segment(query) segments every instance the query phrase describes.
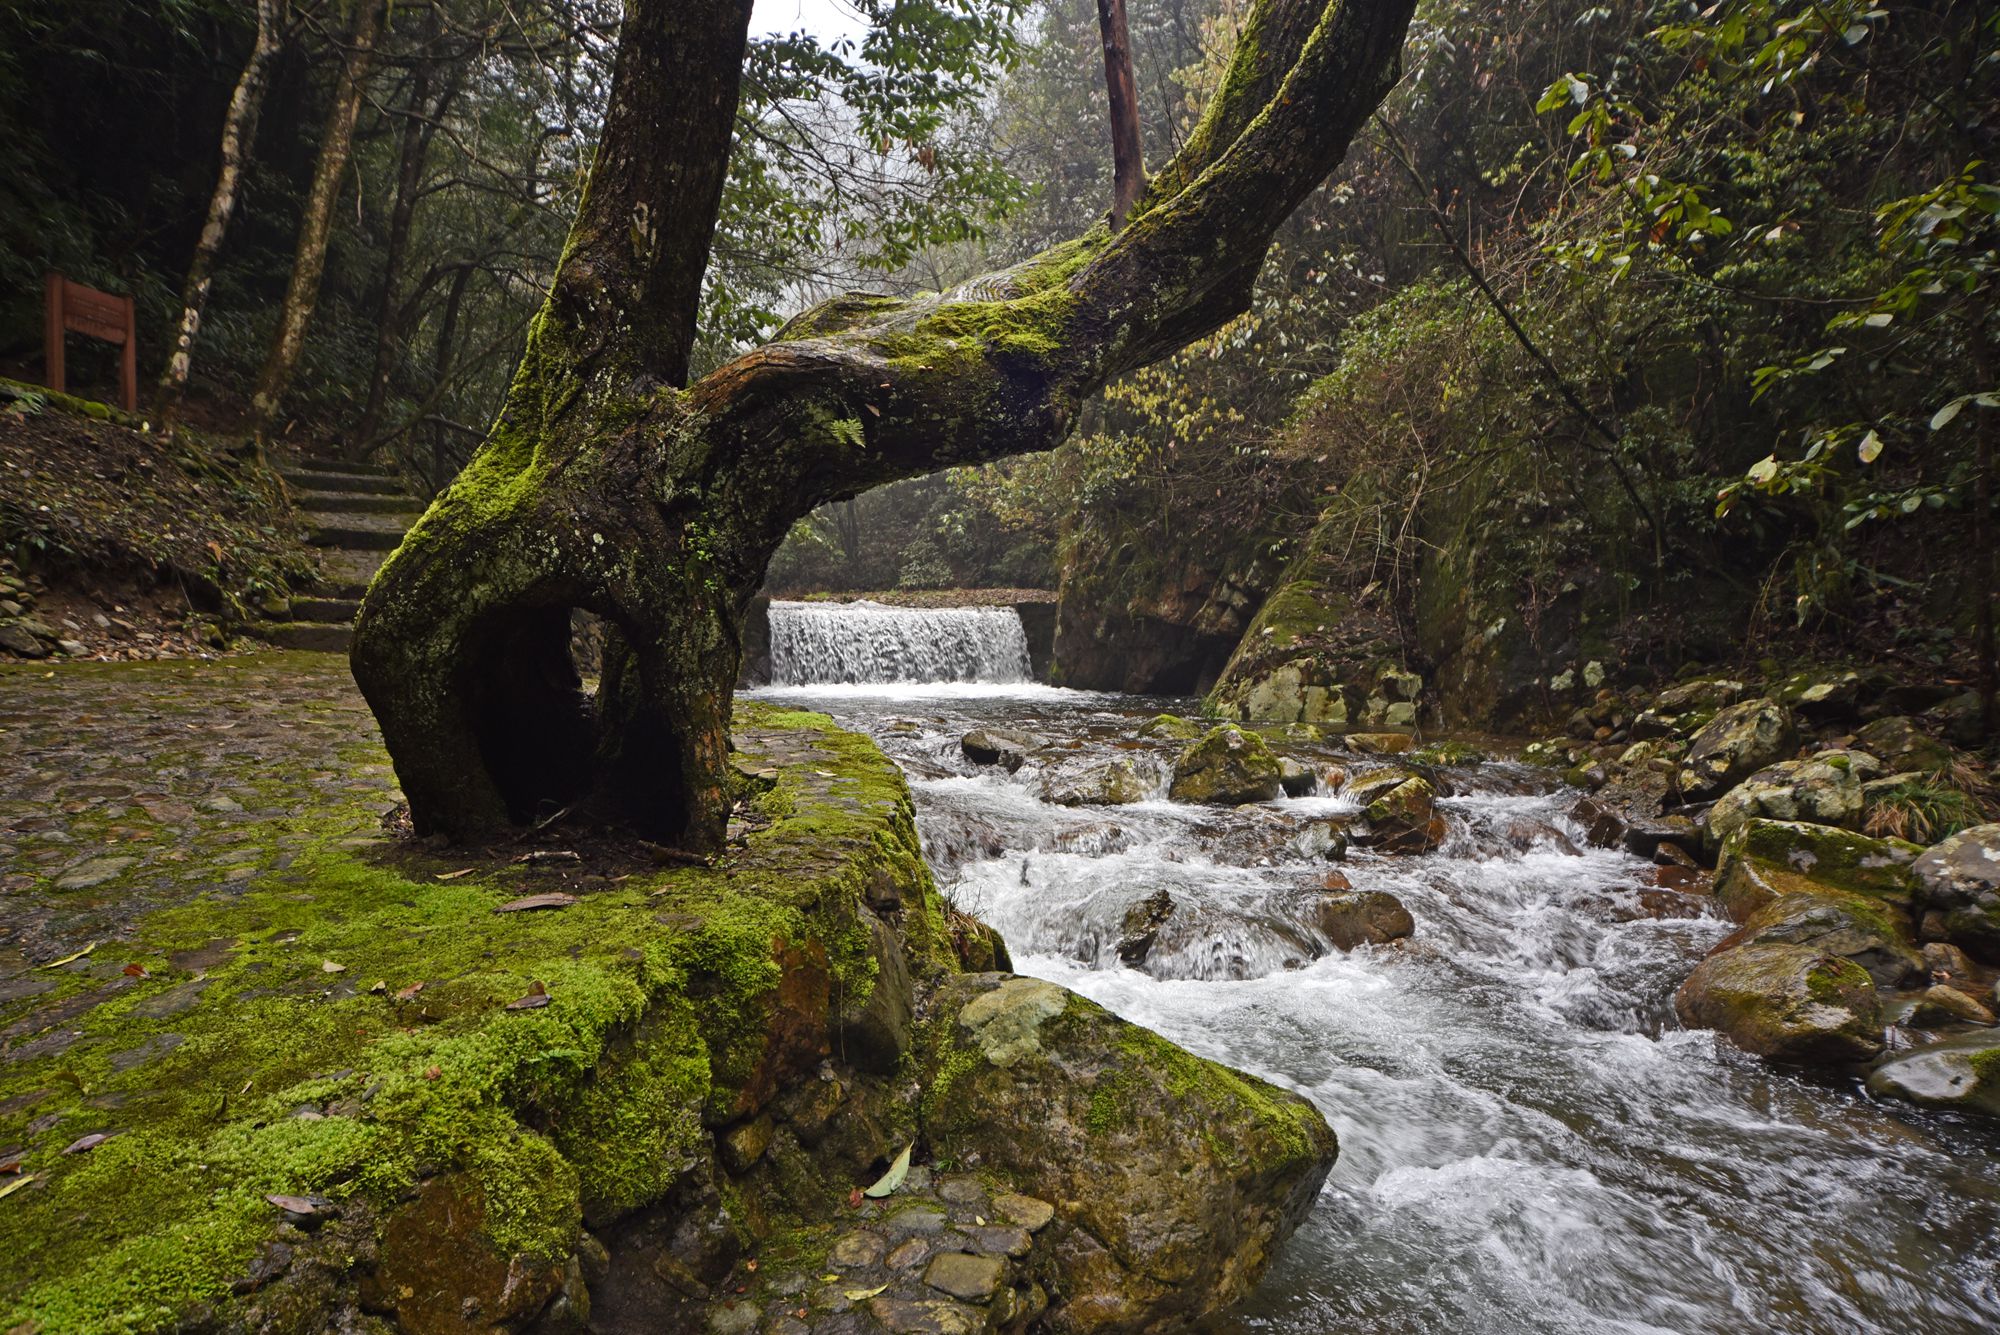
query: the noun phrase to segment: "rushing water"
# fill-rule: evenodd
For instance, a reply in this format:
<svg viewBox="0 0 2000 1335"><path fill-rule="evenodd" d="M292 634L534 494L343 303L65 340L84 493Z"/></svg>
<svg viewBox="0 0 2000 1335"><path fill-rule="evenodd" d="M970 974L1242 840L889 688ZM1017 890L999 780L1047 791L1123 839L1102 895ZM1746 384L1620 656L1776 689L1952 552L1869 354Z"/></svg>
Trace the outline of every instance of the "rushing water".
<svg viewBox="0 0 2000 1335"><path fill-rule="evenodd" d="M1395 892L1418 924L1411 941L1344 954L1323 949L1303 908L1329 868L1316 820L1344 809L1338 791L1225 812L1153 799L1123 807L1057 807L1039 797L1047 773L1114 756L1163 781L1171 747L1132 742L1135 723L1172 703L1017 686L784 688L770 692L872 733L910 774L927 853L948 894L1004 931L1018 969L1065 984L1203 1054L1265 1076L1313 1098L1339 1133L1342 1153L1315 1210L1230 1328L1274 1332L1861 1332L1921 1335L2000 1330L2000 1139L1982 1122L1874 1102L1853 1082L1814 1083L1773 1071L1672 1020L1672 989L1729 925L1710 917L1650 917L1642 861L1589 847L1565 813L1575 796L1502 764L1448 770L1450 839L1435 855L1397 858L1356 851L1339 867L1357 888ZM966 763L956 742L972 726L1023 726L1071 749L1012 775ZM1126 909L1164 888L1180 906L1140 971L1113 950ZM1304 747L1300 758L1364 770L1375 761Z"/></svg>
<svg viewBox="0 0 2000 1335"><path fill-rule="evenodd" d="M772 683L779 685L969 682L1012 683L1028 681L1031 661L1020 615L1011 607L910 608L889 606L865 600L848 603L772 602L769 611Z"/></svg>

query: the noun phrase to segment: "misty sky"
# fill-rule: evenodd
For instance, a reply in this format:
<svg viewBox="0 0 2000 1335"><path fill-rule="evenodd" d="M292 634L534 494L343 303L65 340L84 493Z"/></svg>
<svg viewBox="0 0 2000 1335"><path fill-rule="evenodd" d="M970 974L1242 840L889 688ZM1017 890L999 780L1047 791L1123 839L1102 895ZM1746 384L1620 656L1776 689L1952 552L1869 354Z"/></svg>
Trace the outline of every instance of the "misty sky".
<svg viewBox="0 0 2000 1335"><path fill-rule="evenodd" d="M840 36L860 37L867 24L845 0L755 0L751 30L755 34L796 31L802 29L818 35L824 42Z"/></svg>

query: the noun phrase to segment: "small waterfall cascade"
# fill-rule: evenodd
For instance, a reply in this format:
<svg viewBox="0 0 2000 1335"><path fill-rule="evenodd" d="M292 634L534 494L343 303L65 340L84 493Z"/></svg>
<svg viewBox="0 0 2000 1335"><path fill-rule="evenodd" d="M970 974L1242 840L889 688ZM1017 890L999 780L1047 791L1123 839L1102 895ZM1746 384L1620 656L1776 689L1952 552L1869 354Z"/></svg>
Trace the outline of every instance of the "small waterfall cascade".
<svg viewBox="0 0 2000 1335"><path fill-rule="evenodd" d="M895 607L864 600L846 603L773 601L769 608L771 675L773 685L971 682L1008 683L1030 681L1030 661L1024 626L1015 608L1001 606L940 608Z"/></svg>

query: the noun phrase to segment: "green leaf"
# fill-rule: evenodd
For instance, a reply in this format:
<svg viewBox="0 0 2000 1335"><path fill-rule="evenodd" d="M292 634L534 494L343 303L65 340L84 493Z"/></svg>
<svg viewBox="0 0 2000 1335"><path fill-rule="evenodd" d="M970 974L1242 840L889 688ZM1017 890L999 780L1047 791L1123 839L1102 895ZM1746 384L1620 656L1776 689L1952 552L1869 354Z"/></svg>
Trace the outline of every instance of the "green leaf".
<svg viewBox="0 0 2000 1335"><path fill-rule="evenodd" d="M1769 484L1777 475L1778 466L1774 456L1767 457L1752 466L1747 473L1749 479L1760 486Z"/></svg>
<svg viewBox="0 0 2000 1335"><path fill-rule="evenodd" d="M1860 462L1864 464L1870 464L1880 457L1884 447L1877 431L1869 430L1859 444L1857 452Z"/></svg>
<svg viewBox="0 0 2000 1335"><path fill-rule="evenodd" d="M1968 399L1961 397L1948 402L1933 415L1929 422L1929 429L1936 431L1947 425L1958 415L1965 405Z"/></svg>
<svg viewBox="0 0 2000 1335"><path fill-rule="evenodd" d="M914 1146L913 1142L899 1154L886 1173L876 1182L864 1190L863 1195L873 1198L887 1197L896 1191L903 1183L908 1173Z"/></svg>

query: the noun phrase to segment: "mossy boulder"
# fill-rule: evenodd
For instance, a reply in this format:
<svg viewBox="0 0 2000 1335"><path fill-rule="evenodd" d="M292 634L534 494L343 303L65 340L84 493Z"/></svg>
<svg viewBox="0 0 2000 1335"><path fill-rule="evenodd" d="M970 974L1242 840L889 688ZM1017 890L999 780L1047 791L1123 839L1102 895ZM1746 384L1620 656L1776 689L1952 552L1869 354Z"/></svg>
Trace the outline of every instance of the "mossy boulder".
<svg viewBox="0 0 2000 1335"><path fill-rule="evenodd" d="M1738 932L1726 939L1718 949L1731 949L1746 945L1778 943L1806 946L1823 954L1845 958L1860 965L1879 988L1897 988L1926 975L1926 964L1916 947L1907 915L1883 902L1844 891L1790 892L1760 908Z"/></svg>
<svg viewBox="0 0 2000 1335"><path fill-rule="evenodd" d="M1677 775L1682 792L1691 799L1717 796L1736 783L1790 755L1799 743L1790 710L1767 698L1758 698L1724 708L1694 736Z"/></svg>
<svg viewBox="0 0 2000 1335"><path fill-rule="evenodd" d="M1044 800L1062 806L1127 805L1145 800L1154 789L1153 779L1141 773L1137 763L1128 758L1056 764L1042 775L1040 790Z"/></svg>
<svg viewBox="0 0 2000 1335"><path fill-rule="evenodd" d="M1931 773L1948 768L1954 758L1950 747L1930 736L1911 718L1899 715L1876 719L1855 734L1855 745L1878 757L1890 771L1919 771Z"/></svg>
<svg viewBox="0 0 2000 1335"><path fill-rule="evenodd" d="M1863 1061L1880 1052L1884 1044L1879 997L1867 972L1854 962L1800 945L1768 943L1737 946L1712 955L1699 965L1676 993L1676 1013L1689 1026L1714 1029L1743 1050L1776 1061L1801 1065Z"/></svg>
<svg viewBox="0 0 2000 1335"><path fill-rule="evenodd" d="M1982 959L2000 963L2000 824L1986 824L1963 830L1920 854L1911 866L1926 910L1937 915L1944 936Z"/></svg>
<svg viewBox="0 0 2000 1335"><path fill-rule="evenodd" d="M1355 831L1356 841L1389 852L1408 853L1429 851L1440 845L1446 832L1445 823L1436 810L1437 788L1427 777L1393 771L1371 776L1347 786L1357 801L1363 803L1363 822Z"/></svg>
<svg viewBox="0 0 2000 1335"><path fill-rule="evenodd" d="M1916 882L1910 866L1923 851L1920 846L1893 838L1876 838L1828 826L1751 817L1736 828L1723 843L1717 865L1716 896L1731 917L1743 922L1766 904L1786 894L1842 890L1880 901L1909 913L1915 908Z"/></svg>
<svg viewBox="0 0 2000 1335"><path fill-rule="evenodd" d="M1260 736L1230 725L1215 728L1181 754L1174 766L1170 795L1174 801L1232 805L1265 801L1275 798L1282 789L1282 765Z"/></svg>
<svg viewBox="0 0 2000 1335"><path fill-rule="evenodd" d="M1891 1056L1872 1072L1867 1081L1869 1092L1926 1106L1943 1107L2000 1116L2000 1030L1988 1030L1952 1036L1935 1043Z"/></svg>
<svg viewBox="0 0 2000 1335"><path fill-rule="evenodd" d="M1177 715L1164 713L1155 716L1137 730L1138 737L1179 741L1194 741L1202 736L1207 726L1200 722Z"/></svg>
<svg viewBox="0 0 2000 1335"><path fill-rule="evenodd" d="M1864 782L1880 773L1880 762L1866 752L1835 750L1796 760L1782 761L1759 770L1725 792L1715 803L1708 817L1707 839L1711 849L1718 848L1743 822L1753 817L1857 828L1865 815Z"/></svg>
<svg viewBox="0 0 2000 1335"><path fill-rule="evenodd" d="M1310 1102L1262 1081L1203 1060L1053 984L999 973L950 978L934 997L920 1059L923 1139L939 1163L977 1164L1056 1206L1049 1291L1057 1297L1048 1317L1052 1328L1092 1335L1183 1328L1247 1294L1314 1200L1338 1150L1333 1132Z"/></svg>

